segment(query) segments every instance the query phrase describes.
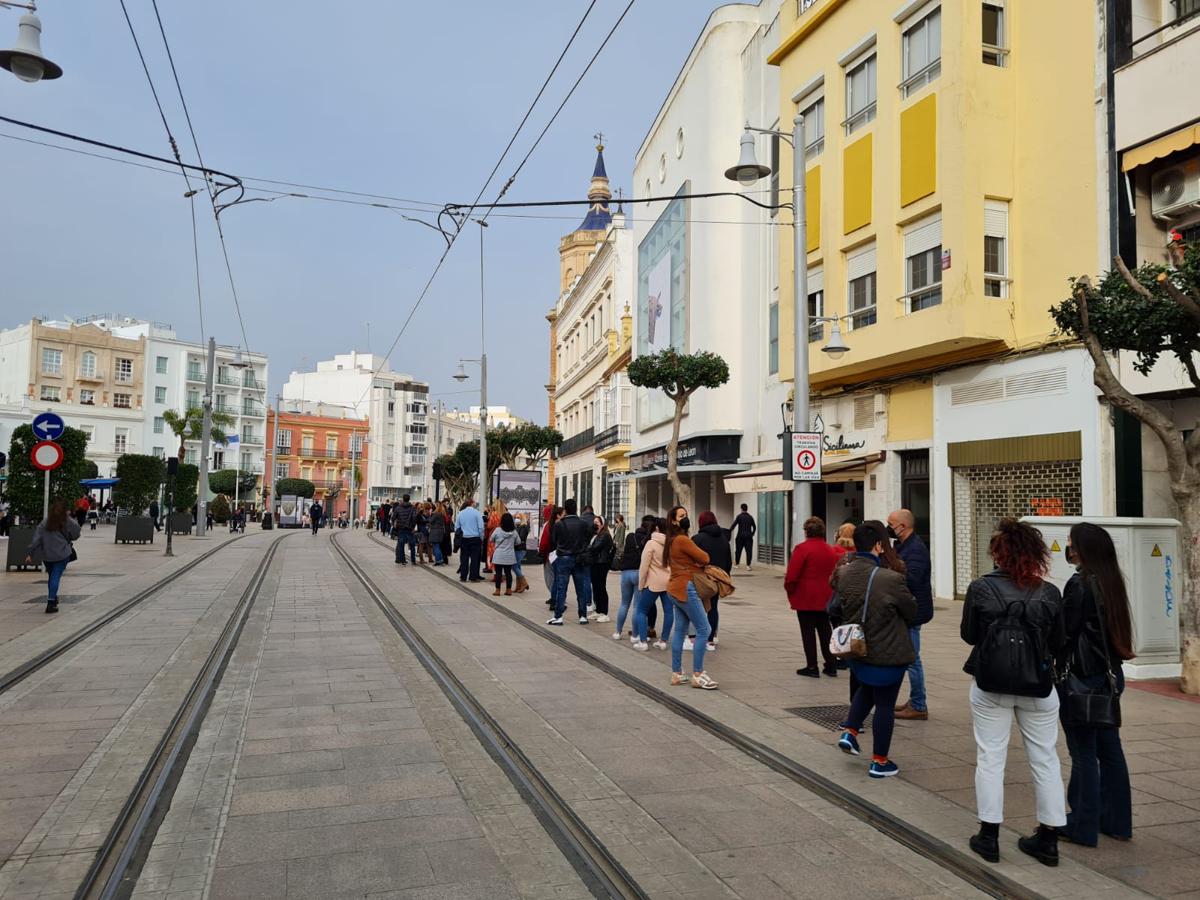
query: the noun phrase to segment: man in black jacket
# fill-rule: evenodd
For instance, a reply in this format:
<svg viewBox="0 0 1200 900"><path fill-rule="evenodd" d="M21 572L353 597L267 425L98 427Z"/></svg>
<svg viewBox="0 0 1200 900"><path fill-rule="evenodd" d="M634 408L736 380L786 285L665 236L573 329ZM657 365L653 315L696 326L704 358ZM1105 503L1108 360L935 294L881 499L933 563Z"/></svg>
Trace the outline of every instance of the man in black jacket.
<svg viewBox="0 0 1200 900"><path fill-rule="evenodd" d="M323 513L323 509L319 501L314 501L309 508L310 521L313 535L317 534L321 524Z"/></svg>
<svg viewBox="0 0 1200 900"><path fill-rule="evenodd" d="M410 494L404 494L400 503L393 507L392 514L392 532L396 539L395 562L400 565L406 565L404 549L406 545L409 549L412 563L417 565L415 531L417 516L415 507L410 503Z"/></svg>
<svg viewBox="0 0 1200 900"><path fill-rule="evenodd" d="M747 571L751 571L754 536L756 532L756 524L754 518L749 514L747 504L742 503L739 514L734 520L733 525L736 530L735 538L736 554L735 563L740 564L743 551L745 551Z"/></svg>
<svg viewBox="0 0 1200 900"><path fill-rule="evenodd" d="M592 538L594 522L577 516L577 501L572 497L563 503L565 516L552 527L551 539L556 555L553 565L554 574L553 605L552 617L548 620L547 625L562 625L565 608L568 583L573 580L577 597L577 604L580 624L588 624L587 609L591 599L590 564L584 555Z"/></svg>
<svg viewBox="0 0 1200 900"><path fill-rule="evenodd" d="M905 564L907 585L917 602L917 616L909 630L916 660L906 669L910 685L910 698L905 704L896 707L896 718L908 720L928 720L923 665L920 655L920 633L922 625L932 620L934 614L931 581L931 562L928 548L914 529L915 519L911 510L900 509L891 513L887 520L889 536L895 539L895 549Z"/></svg>

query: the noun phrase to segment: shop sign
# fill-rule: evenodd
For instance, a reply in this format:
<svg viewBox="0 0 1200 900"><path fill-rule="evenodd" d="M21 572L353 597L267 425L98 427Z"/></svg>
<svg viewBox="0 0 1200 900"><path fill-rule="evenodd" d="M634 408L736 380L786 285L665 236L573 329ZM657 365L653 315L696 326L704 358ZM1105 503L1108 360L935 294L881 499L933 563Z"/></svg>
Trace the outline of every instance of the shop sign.
<svg viewBox="0 0 1200 900"><path fill-rule="evenodd" d="M740 452L740 435L724 435L720 436L703 436L679 441L676 456L677 464L682 467L693 465L718 464L731 464L737 462ZM667 466L667 456L666 447L634 454L630 456L630 472L639 472L657 468L665 470Z"/></svg>
<svg viewBox="0 0 1200 900"><path fill-rule="evenodd" d="M1034 497L1029 499L1030 506L1035 516L1058 517L1065 515L1065 504L1063 499L1058 497Z"/></svg>
<svg viewBox="0 0 1200 900"><path fill-rule="evenodd" d="M826 435L822 440L823 451L827 454L846 454L851 451L863 449L866 445L866 440L846 440L845 435L839 435L835 441Z"/></svg>

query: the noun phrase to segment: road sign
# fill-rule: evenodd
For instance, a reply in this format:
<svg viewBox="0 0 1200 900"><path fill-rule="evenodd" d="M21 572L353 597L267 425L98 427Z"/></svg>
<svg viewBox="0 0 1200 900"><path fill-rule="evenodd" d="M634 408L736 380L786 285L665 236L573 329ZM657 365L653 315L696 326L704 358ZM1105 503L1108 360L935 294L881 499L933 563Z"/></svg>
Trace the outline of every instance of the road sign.
<svg viewBox="0 0 1200 900"><path fill-rule="evenodd" d="M64 453L60 445L50 440L43 440L33 446L30 454L33 465L37 468L47 472L58 468L63 463Z"/></svg>
<svg viewBox="0 0 1200 900"><path fill-rule="evenodd" d="M822 460L822 432L793 432L791 435L792 481L819 482L822 478L821 464Z"/></svg>
<svg viewBox="0 0 1200 900"><path fill-rule="evenodd" d="M65 423L60 416L52 412L43 412L36 416L32 423L32 428L36 437L41 441L57 441L63 434L65 430Z"/></svg>

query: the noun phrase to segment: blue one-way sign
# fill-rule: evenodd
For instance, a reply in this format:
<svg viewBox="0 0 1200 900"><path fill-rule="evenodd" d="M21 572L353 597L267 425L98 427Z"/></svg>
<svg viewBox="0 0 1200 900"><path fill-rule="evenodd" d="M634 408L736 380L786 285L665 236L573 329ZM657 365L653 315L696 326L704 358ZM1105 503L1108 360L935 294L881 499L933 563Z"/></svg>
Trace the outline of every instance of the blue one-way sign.
<svg viewBox="0 0 1200 900"><path fill-rule="evenodd" d="M63 434L65 430L65 424L60 416L52 412L43 412L36 416L32 423L32 428L36 437L40 440L57 441Z"/></svg>

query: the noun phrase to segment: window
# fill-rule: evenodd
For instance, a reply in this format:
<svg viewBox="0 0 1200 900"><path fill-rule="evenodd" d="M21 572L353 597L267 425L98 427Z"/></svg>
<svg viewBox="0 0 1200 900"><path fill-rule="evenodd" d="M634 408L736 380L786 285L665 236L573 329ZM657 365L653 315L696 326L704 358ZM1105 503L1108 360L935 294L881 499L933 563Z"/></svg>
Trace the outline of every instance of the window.
<svg viewBox="0 0 1200 900"><path fill-rule="evenodd" d="M97 378L97 358L95 353L91 351L85 351L82 355L80 361L80 377L92 379Z"/></svg>
<svg viewBox="0 0 1200 900"><path fill-rule="evenodd" d="M289 477L289 463L275 463L275 479L285 479Z"/></svg>
<svg viewBox="0 0 1200 900"><path fill-rule="evenodd" d="M877 319L876 294L876 251L873 245L858 251L847 259L848 287L848 307L851 329L863 328L875 324Z"/></svg>
<svg viewBox="0 0 1200 900"><path fill-rule="evenodd" d="M200 395L198 391L194 390L188 390L186 396L186 403L188 408L195 408L200 406Z"/></svg>
<svg viewBox="0 0 1200 900"><path fill-rule="evenodd" d="M187 449L185 452L184 462L190 465L198 465L198 451L194 449Z"/></svg>
<svg viewBox="0 0 1200 900"><path fill-rule="evenodd" d="M128 430L124 428L116 428L114 435L114 453L126 453L128 445Z"/></svg>
<svg viewBox="0 0 1200 900"><path fill-rule="evenodd" d="M1174 10L1176 20L1180 20L1191 16L1200 13L1200 0L1171 0Z"/></svg>
<svg viewBox="0 0 1200 900"><path fill-rule="evenodd" d="M48 348L43 348L41 355L41 370L43 374L62 375L62 368L63 350Z"/></svg>
<svg viewBox="0 0 1200 900"><path fill-rule="evenodd" d="M165 447L156 446L152 448L152 455L158 458L165 458Z"/></svg>
<svg viewBox="0 0 1200 900"><path fill-rule="evenodd" d="M314 445L314 439L312 435L304 435L302 438L302 451L306 454L311 455Z"/></svg>
<svg viewBox="0 0 1200 900"><path fill-rule="evenodd" d="M292 432L286 429L276 430L276 446L279 451L288 451L291 447Z"/></svg>
<svg viewBox="0 0 1200 900"><path fill-rule="evenodd" d="M351 448L354 453L361 454L363 447L363 435L356 433L351 436Z"/></svg>
<svg viewBox="0 0 1200 900"><path fill-rule="evenodd" d="M114 408L128 409L132 408L132 395L125 393L113 393L113 404Z"/></svg>
<svg viewBox="0 0 1200 900"><path fill-rule="evenodd" d="M847 115L844 125L847 136L876 117L876 57L873 53L848 70L846 74L846 109Z"/></svg>
<svg viewBox="0 0 1200 900"><path fill-rule="evenodd" d="M801 110L804 120L805 159L811 160L823 152L825 139L825 119L824 98L820 97Z"/></svg>
<svg viewBox="0 0 1200 900"><path fill-rule="evenodd" d="M218 449L214 449L212 458L213 462L212 469L217 470L224 468L224 450Z"/></svg>
<svg viewBox="0 0 1200 900"><path fill-rule="evenodd" d="M337 436L327 436L326 441L326 451L330 454L336 454L337 450Z"/></svg>
<svg viewBox="0 0 1200 900"><path fill-rule="evenodd" d="M80 400L79 402L84 405L94 405L95 399L95 394L94 390L88 389L81 389L79 394Z"/></svg>
<svg viewBox="0 0 1200 900"><path fill-rule="evenodd" d="M241 443L259 443L259 442L253 430L253 425L244 425L242 429L241 438Z"/></svg>
<svg viewBox="0 0 1200 900"><path fill-rule="evenodd" d="M824 333L824 323L813 320L824 315L823 267L818 266L810 268L807 279L808 301L808 313L810 317L809 334L809 343L822 341Z"/></svg>
<svg viewBox="0 0 1200 900"><path fill-rule="evenodd" d="M999 67L1005 66L1007 56L1004 7L1001 0L990 0L982 4L982 61L986 64Z"/></svg>
<svg viewBox="0 0 1200 900"><path fill-rule="evenodd" d="M133 360L126 358L117 358L115 361L115 380L119 383L131 383L133 380Z"/></svg>
<svg viewBox="0 0 1200 900"><path fill-rule="evenodd" d="M45 401L56 402L60 401L61 395L61 388L57 386L45 385L40 385L40 400Z"/></svg>
<svg viewBox="0 0 1200 900"><path fill-rule="evenodd" d="M905 299L908 312L914 312L939 305L942 299L941 276L941 222L940 214L909 227L905 233Z"/></svg>
<svg viewBox="0 0 1200 900"><path fill-rule="evenodd" d="M168 358L164 356L156 356L156 374L167 374L168 368Z"/></svg>
<svg viewBox="0 0 1200 900"><path fill-rule="evenodd" d="M390 419L394 417L394 410L395 404L393 401L389 401L387 405L387 415Z"/></svg>
<svg viewBox="0 0 1200 900"><path fill-rule="evenodd" d="M779 370L779 302L771 302L769 309L768 363L769 374L777 374Z"/></svg>
<svg viewBox="0 0 1200 900"><path fill-rule="evenodd" d="M902 49L903 79L901 86L902 96L906 97L939 77L940 73L940 7L933 10L902 33Z"/></svg>
<svg viewBox="0 0 1200 900"><path fill-rule="evenodd" d="M197 362L189 361L187 369L187 380L192 381L205 381L205 375L202 366Z"/></svg>
<svg viewBox="0 0 1200 900"><path fill-rule="evenodd" d="M165 421L163 417L154 417L153 422L153 433L158 434L164 433L165 429Z"/></svg>
<svg viewBox="0 0 1200 900"><path fill-rule="evenodd" d="M165 404L167 401L167 388L164 386L155 386L154 401L157 404Z"/></svg>
<svg viewBox="0 0 1200 900"><path fill-rule="evenodd" d="M1007 298L1010 281L1008 277L1009 268L1007 257L1008 203L1001 201L987 200L985 204L984 213L984 296L992 298Z"/></svg>

